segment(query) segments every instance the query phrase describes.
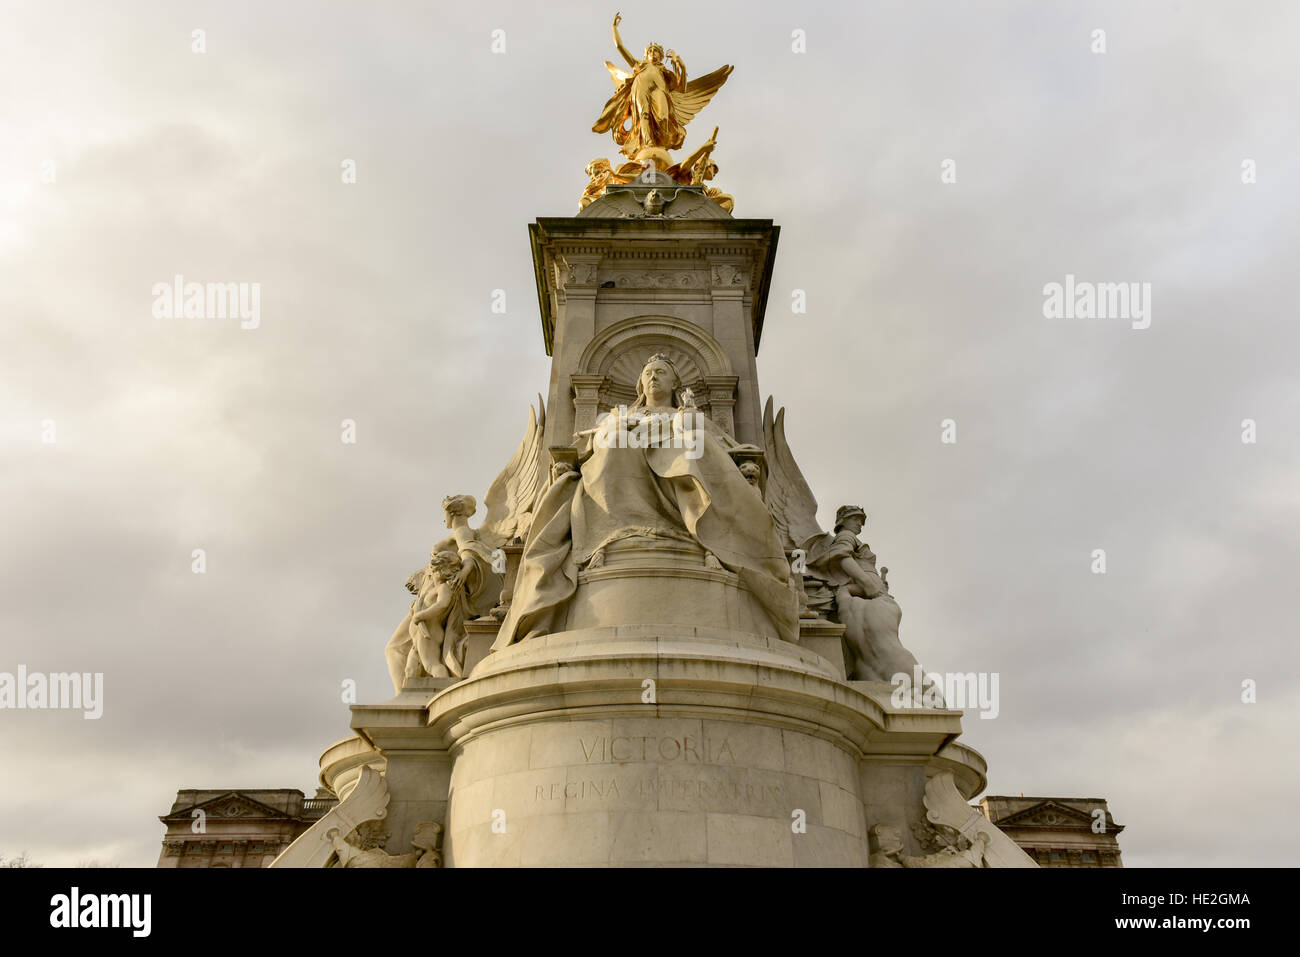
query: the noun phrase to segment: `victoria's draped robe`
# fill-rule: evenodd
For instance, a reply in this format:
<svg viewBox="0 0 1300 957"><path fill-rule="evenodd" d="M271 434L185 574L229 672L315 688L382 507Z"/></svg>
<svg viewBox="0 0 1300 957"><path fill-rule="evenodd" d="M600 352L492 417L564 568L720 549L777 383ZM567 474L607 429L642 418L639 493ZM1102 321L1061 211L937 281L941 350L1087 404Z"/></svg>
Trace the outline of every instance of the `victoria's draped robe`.
<svg viewBox="0 0 1300 957"><path fill-rule="evenodd" d="M563 473L539 503L521 561L510 610L493 646L496 651L522 639L564 630L568 604L576 592L578 571L599 548L623 535L656 531L667 537L689 536L738 577L771 623L773 635L787 641L798 641L797 603L789 584L789 567L770 515L722 444L735 444L699 412L677 413L671 417L672 437L648 448L623 447L609 439L612 414L601 423L607 441L596 441L580 472Z"/></svg>

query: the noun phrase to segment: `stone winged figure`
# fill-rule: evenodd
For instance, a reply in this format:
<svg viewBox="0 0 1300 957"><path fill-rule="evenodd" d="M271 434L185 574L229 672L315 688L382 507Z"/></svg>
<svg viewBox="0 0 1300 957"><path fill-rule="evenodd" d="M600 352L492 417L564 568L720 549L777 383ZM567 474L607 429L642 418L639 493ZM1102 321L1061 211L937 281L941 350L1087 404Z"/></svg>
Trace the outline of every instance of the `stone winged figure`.
<svg viewBox="0 0 1300 957"><path fill-rule="evenodd" d="M898 828L890 824L877 824L869 830L869 843L873 850L869 858L869 868L978 868L983 866L985 850L990 839L986 833L977 833L973 841L967 841L967 847L964 851L954 847L946 847L938 852L921 856L910 856L905 853L902 835Z"/></svg>
<svg viewBox="0 0 1300 957"><path fill-rule="evenodd" d="M338 828L333 828L326 834L337 856L336 868L439 868L443 862L437 846L443 829L438 822L420 822L411 841L412 851L404 854L390 854L381 848L367 848L347 839Z"/></svg>
<svg viewBox="0 0 1300 957"><path fill-rule="evenodd" d="M526 432L511 460L494 481L485 498L486 516L478 530L468 524L479 504L472 495L449 495L443 502L445 521L450 534L434 546L429 565L409 577L406 588L415 596L407 614L388 642L385 653L395 690L400 693L406 679L418 677L463 677L467 634L465 622L487 615L502 597L504 563L500 547L528 536L534 507L550 483L544 444L545 410L539 396L538 414L530 407Z"/></svg>
<svg viewBox="0 0 1300 957"><path fill-rule="evenodd" d="M845 642L849 655L851 680L890 681L896 673L912 674L917 661L898 639L901 611L876 567L876 555L858 537L865 523L866 511L856 506L843 506L837 511L835 529L826 533L816 521L817 503L790 450L784 427L784 408L773 417L773 402L769 397L764 412L764 438L769 466L766 494L767 503L787 550L802 549L805 559L804 581L810 607L845 625Z"/></svg>
<svg viewBox="0 0 1300 957"><path fill-rule="evenodd" d="M684 63L674 51L668 50L667 56L672 68L666 66L664 48L655 42L646 46L643 59L636 59L624 45L618 31L622 16L616 14L613 21L613 38L617 50L630 69L630 73L607 61L606 65L616 88L592 129L597 133L612 131L615 142L630 160L638 160L644 151L680 149L685 139L685 127L710 100L732 72L733 66L727 65L688 83Z"/></svg>

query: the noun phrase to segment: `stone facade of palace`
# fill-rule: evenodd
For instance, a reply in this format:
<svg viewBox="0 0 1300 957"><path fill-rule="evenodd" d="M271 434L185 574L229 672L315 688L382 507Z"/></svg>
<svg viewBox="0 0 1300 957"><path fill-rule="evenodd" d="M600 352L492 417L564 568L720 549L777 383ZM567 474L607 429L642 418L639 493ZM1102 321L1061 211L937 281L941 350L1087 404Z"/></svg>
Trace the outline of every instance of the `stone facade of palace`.
<svg viewBox="0 0 1300 957"><path fill-rule="evenodd" d="M167 826L158 867L265 867L294 839L338 802L322 788L313 799L294 789L244 790L180 790L170 812L159 819ZM988 820L1004 831L1041 866L1086 868L1122 867L1118 835L1125 827L1114 822L1104 798L1082 798L986 796L977 805ZM203 809L206 833L194 833L195 809Z"/></svg>
<svg viewBox="0 0 1300 957"><path fill-rule="evenodd" d="M1112 818L1104 798L1025 797L986 796L977 803L989 821L1009 836L1042 867L1065 868L1111 868L1123 867L1117 835L1125 828Z"/></svg>
<svg viewBox="0 0 1300 957"><path fill-rule="evenodd" d="M157 867L177 868L266 867L286 847L337 803L337 799L322 790L313 798L308 798L298 789L185 789L178 792L169 812L159 818L166 828Z"/></svg>

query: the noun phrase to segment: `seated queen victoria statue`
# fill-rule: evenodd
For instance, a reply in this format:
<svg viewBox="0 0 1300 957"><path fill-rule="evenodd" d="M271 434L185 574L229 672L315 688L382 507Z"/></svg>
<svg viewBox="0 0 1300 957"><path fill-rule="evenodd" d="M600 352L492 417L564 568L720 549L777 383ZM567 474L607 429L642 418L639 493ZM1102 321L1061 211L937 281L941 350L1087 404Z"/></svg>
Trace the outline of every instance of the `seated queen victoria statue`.
<svg viewBox="0 0 1300 957"><path fill-rule="evenodd" d="M538 503L520 563L513 601L492 649L502 650L515 642L573 628L572 611L582 626L601 616L599 599L574 601L583 577L605 581L619 573L613 556L621 547L635 549L651 563L646 572L628 570L623 582L643 602L661 594L663 606L687 600L675 563L700 580L739 588L747 597L750 627L786 641L797 641L797 607L789 582L789 568L771 516L728 453L754 448L738 444L697 409L668 357L658 354L649 358L638 379L635 405L611 411L595 428L576 436L579 468L559 474ZM627 624L628 605L610 601L603 624ZM685 609L665 609L664 621L690 621ZM712 600L700 591L701 607Z"/></svg>

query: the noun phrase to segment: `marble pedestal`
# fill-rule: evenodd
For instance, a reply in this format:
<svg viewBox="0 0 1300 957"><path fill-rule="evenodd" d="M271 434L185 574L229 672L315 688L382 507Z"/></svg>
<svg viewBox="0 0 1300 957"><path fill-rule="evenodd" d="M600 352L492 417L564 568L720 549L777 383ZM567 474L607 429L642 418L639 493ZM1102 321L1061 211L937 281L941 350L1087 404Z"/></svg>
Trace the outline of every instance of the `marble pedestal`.
<svg viewBox="0 0 1300 957"><path fill-rule="evenodd" d="M629 625L562 632L488 655L465 680L422 679L388 703L352 706L355 734L322 755L322 781L346 800L367 767L380 772L388 788L382 811L390 854L407 852L418 824L434 820L443 826L443 866L868 866L868 829L882 823L898 827L909 854L925 854L914 833L927 825L927 787L939 776L951 792L948 806L958 830L978 827L964 812L984 820L965 803L984 788L984 763L978 754L952 741L960 731L960 712L923 708L893 709L888 684L843 681L833 664L807 648L750 634L678 625ZM327 820L288 849L276 866L317 866ZM314 865L302 855L315 846Z"/></svg>

